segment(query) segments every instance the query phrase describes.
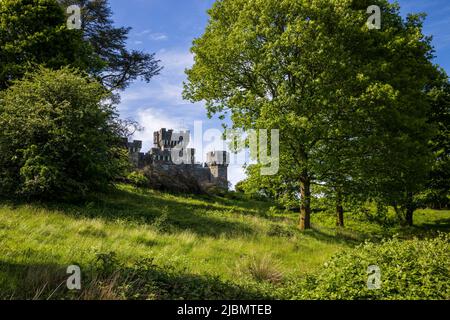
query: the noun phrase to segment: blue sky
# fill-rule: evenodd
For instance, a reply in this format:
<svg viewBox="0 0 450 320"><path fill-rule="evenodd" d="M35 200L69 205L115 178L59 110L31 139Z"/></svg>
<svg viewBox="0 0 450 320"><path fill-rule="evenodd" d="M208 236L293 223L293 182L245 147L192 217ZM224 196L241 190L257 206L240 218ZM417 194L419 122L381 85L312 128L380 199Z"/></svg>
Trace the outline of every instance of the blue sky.
<svg viewBox="0 0 450 320"><path fill-rule="evenodd" d="M130 48L156 53L157 58L161 60L165 70L148 84L140 82L135 83L123 93L120 109L122 118L131 118L139 122L145 129L134 137L143 140L145 152L151 145L154 131L162 127L178 129L186 128L193 131L194 121L203 121L204 130L212 128L221 129L221 122L217 119L208 119L203 103L191 104L181 98L182 84L185 79L184 70L192 65L193 59L189 50L193 39L201 35L208 21L207 10L215 2L212 0L109 0L114 13L114 19L117 25L132 27L128 44ZM450 74L450 0L399 0L403 14L414 12L426 12L428 16L425 25L425 31L427 35L433 35L437 58L436 62ZM208 151L221 148L221 144L212 137L211 141L204 141L202 146L199 141L191 146L201 149L197 154L197 159L202 160L200 156ZM229 178L233 184L243 179L244 175L241 165L232 165L229 169Z"/></svg>

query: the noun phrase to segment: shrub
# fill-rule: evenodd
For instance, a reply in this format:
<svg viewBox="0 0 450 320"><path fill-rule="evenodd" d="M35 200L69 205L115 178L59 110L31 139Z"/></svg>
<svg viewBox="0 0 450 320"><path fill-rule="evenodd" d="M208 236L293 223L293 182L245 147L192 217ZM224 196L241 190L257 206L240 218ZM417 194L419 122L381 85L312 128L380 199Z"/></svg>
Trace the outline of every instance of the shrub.
<svg viewBox="0 0 450 320"><path fill-rule="evenodd" d="M354 249L339 254L332 258L317 274L310 276L304 281L293 283L291 287L292 292L284 295L296 299L372 299L376 300L389 299L450 299L450 235L442 235L438 238L425 240L400 240L395 238L391 240L384 241L380 244L366 243ZM368 268L371 264L379 267L381 272L381 285L379 289L368 289Z"/></svg>
<svg viewBox="0 0 450 320"><path fill-rule="evenodd" d="M123 129L118 120L114 106L107 102L110 95L99 83L69 68L53 71L42 68L34 74L29 74L22 80L16 82L0 96L0 166L2 170L0 174L0 193L27 197L52 198L65 196L82 195L91 190L103 188L120 176L128 163L126 151L122 146L121 136Z"/></svg>
<svg viewBox="0 0 450 320"><path fill-rule="evenodd" d="M127 177L128 182L137 187L145 187L149 186L150 182L148 178L142 173L137 171L132 171Z"/></svg>
<svg viewBox="0 0 450 320"><path fill-rule="evenodd" d="M269 226L269 230L267 231L267 235L271 237L282 237L289 238L295 235L295 232L292 230L282 225L276 224L272 224Z"/></svg>
<svg viewBox="0 0 450 320"><path fill-rule="evenodd" d="M267 282L271 284L279 284L283 279L283 275L279 268L278 264L272 260L269 256L264 256L262 257L255 257L246 263L239 266L239 270L242 275L246 276L250 276L251 279L260 282Z"/></svg>

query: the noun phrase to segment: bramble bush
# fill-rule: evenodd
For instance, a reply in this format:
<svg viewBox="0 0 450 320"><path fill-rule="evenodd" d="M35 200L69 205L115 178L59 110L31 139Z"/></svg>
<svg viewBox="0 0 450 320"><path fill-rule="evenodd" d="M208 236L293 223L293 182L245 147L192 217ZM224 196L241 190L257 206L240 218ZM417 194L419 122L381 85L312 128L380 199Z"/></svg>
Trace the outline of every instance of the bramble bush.
<svg viewBox="0 0 450 320"><path fill-rule="evenodd" d="M361 299L382 300L398 299L407 300L424 299L428 300L441 299L450 299L450 235L443 234L436 238L424 240L415 239L411 240L403 240L396 238L385 240L379 244L367 242L351 250L340 253L327 262L321 270L301 281L294 281L287 287L291 289L281 289L279 294L284 298L297 299L330 299L357 300ZM381 289L367 289L368 275L367 270L370 265L377 265L381 271Z"/></svg>

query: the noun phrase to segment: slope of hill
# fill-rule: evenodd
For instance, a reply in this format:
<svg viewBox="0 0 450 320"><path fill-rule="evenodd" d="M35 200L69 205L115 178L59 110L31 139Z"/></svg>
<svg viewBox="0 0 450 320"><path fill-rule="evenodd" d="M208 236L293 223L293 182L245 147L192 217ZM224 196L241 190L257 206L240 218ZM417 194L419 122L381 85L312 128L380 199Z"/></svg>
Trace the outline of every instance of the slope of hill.
<svg viewBox="0 0 450 320"><path fill-rule="evenodd" d="M274 290L317 270L336 253L353 247L370 237L375 240L398 233L408 238L414 235L435 234L437 230L450 232L450 212L426 210L417 213L417 227L406 229L387 227L368 222L359 215L348 216L348 227L344 229L334 228L334 218L331 214L323 213L313 215L313 230L301 233L295 229L297 215L277 210L271 203L203 196L180 196L138 189L122 185L113 193L93 196L82 204L21 204L2 201L0 207L0 298L13 299L21 298L32 299L120 299L124 298L155 299L276 298ZM79 265L82 271L82 291L70 291L66 288L67 268L71 265Z"/></svg>

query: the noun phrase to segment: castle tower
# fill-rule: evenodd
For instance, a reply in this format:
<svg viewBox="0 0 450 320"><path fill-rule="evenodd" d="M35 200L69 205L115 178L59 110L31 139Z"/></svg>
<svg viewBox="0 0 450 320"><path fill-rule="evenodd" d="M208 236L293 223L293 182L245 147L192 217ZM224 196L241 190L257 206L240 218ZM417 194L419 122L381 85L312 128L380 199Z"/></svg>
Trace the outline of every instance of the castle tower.
<svg viewBox="0 0 450 320"><path fill-rule="evenodd" d="M158 131L154 132L154 146L149 153L154 163L164 164L168 165L175 164L195 164L195 149L189 148L185 148L181 151L182 144L189 144L190 132L188 131L182 131L176 132L172 129L168 130L164 128ZM179 154L179 158L175 161L173 158L173 151L176 151L176 148L180 148Z"/></svg>
<svg viewBox="0 0 450 320"><path fill-rule="evenodd" d="M154 142L155 148L163 150L167 150L170 149L175 146L176 142L172 140L173 130L167 130L163 128L158 131L154 133Z"/></svg>
<svg viewBox="0 0 450 320"><path fill-rule="evenodd" d="M215 151L207 153L207 160L206 164L210 170L211 177L211 181L221 188L228 189L228 167L230 160L230 156L228 152L224 151Z"/></svg>
<svg viewBox="0 0 450 320"><path fill-rule="evenodd" d="M127 140L129 139L125 138L123 140L124 146L128 149L130 162L135 166L133 167L139 168L143 165L143 161L144 155L141 151L142 147L142 141L138 140L129 141Z"/></svg>

